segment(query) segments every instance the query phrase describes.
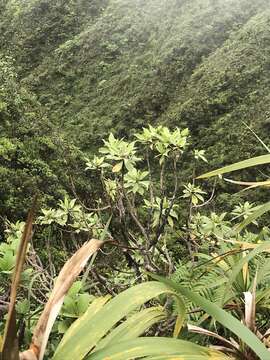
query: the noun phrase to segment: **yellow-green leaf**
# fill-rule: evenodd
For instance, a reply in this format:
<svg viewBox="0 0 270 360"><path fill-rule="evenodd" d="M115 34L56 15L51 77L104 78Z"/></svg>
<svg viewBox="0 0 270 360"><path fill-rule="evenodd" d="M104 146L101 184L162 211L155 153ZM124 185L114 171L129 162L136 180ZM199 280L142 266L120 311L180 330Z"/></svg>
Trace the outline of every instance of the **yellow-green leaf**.
<svg viewBox="0 0 270 360"><path fill-rule="evenodd" d="M121 171L123 166L123 161L120 162L113 166L112 171L112 172L117 173Z"/></svg>
<svg viewBox="0 0 270 360"><path fill-rule="evenodd" d="M233 164L204 174L199 176L198 179L208 178L211 177L239 170L247 168L270 163L270 154L266 154L268 155L264 155L252 158L239 162Z"/></svg>
<svg viewBox="0 0 270 360"><path fill-rule="evenodd" d="M147 356L162 356L166 359L197 360L229 360L230 358L223 354L214 350L209 349L187 341L177 339L161 337L148 337L146 338L140 338L133 340L119 342L96 352L87 357L86 360L128 360L140 358ZM167 357L173 355L176 357Z"/></svg>

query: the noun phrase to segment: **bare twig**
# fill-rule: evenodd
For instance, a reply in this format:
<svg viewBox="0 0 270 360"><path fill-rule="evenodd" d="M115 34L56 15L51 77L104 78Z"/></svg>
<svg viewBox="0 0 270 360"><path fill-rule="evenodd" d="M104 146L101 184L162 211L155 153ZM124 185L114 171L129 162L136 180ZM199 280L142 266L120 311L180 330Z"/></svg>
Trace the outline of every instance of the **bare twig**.
<svg viewBox="0 0 270 360"><path fill-rule="evenodd" d="M193 205L193 208L199 208L203 207L207 205L213 200L216 188L216 178L214 184L212 191L212 192L209 199L208 200L201 204L195 205Z"/></svg>

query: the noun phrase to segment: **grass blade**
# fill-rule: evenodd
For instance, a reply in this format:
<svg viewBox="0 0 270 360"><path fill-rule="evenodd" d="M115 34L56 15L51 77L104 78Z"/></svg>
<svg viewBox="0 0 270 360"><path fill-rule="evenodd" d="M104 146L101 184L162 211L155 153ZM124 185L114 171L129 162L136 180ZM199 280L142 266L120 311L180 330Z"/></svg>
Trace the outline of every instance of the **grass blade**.
<svg viewBox="0 0 270 360"><path fill-rule="evenodd" d="M198 179L209 178L215 176L220 175L231 172L247 168L270 163L270 154L266 154L268 155L264 155L252 158L239 162L233 164L204 174L197 177Z"/></svg>
<svg viewBox="0 0 270 360"><path fill-rule="evenodd" d="M270 149L257 134L244 122L243 122L244 124L251 132L255 137L267 151L269 153L270 153Z"/></svg>
<svg viewBox="0 0 270 360"><path fill-rule="evenodd" d="M190 290L162 277L154 275L150 275L154 278L159 281L161 281L170 286L195 304L203 309L206 313L210 315L217 321L236 335L249 347L256 353L261 360L269 360L269 352L262 342L245 326L239 321L234 317L215 304L204 298L198 294L193 292Z"/></svg>
<svg viewBox="0 0 270 360"><path fill-rule="evenodd" d="M247 226L260 217L269 211L270 211L270 202L268 202L263 205L262 205L250 215L232 231L235 233L237 233L241 231Z"/></svg>
<svg viewBox="0 0 270 360"><path fill-rule="evenodd" d="M261 181L255 182L250 182L238 181L226 178L224 178L225 181L233 184L242 186L246 186L247 187L243 190L242 191L259 187L270 187L270 180Z"/></svg>
<svg viewBox="0 0 270 360"><path fill-rule="evenodd" d="M230 288L235 281L238 275L242 270L245 265L256 256L261 253L264 252L268 252L270 248L270 242L266 242L260 245L256 245L258 246L252 250L249 254L244 257L239 261L237 263L231 270L231 273L228 279L228 283L224 290L223 296L222 299L222 304L220 305L223 305L226 294L229 293Z"/></svg>
<svg viewBox="0 0 270 360"><path fill-rule="evenodd" d="M200 327L189 324L188 325L188 331L195 333L201 334L206 336L213 337L217 339L227 348L232 349L236 352L237 352L238 348L231 342L225 338L213 332Z"/></svg>

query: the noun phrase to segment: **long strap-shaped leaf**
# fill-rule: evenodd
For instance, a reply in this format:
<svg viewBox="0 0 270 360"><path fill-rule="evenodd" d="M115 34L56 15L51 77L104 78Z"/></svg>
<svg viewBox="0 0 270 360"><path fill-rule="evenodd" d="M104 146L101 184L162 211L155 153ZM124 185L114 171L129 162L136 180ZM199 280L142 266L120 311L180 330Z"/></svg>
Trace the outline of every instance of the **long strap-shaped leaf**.
<svg viewBox="0 0 270 360"><path fill-rule="evenodd" d="M261 360L269 360L270 356L269 352L264 345L250 330L234 317L215 304L204 298L198 294L190 290L171 281L156 275L150 275L155 279L163 282L174 289L194 303L202 308L206 313L210 315L214 318L221 324L227 328L236 335L254 351Z"/></svg>
<svg viewBox="0 0 270 360"><path fill-rule="evenodd" d="M213 337L217 339L222 343L225 348L231 349L235 352L239 351L238 350L238 346L220 335L213 332L197 326L191 325L193 324L188 324L188 331L199 334L211 337Z"/></svg>
<svg viewBox="0 0 270 360"><path fill-rule="evenodd" d="M82 359L92 350L96 347L99 342L117 323L131 312L150 300L162 294L170 294L177 297L178 299L177 305L179 314L185 314L184 304L181 299L180 295L177 295L172 289L172 288L162 283L153 281L134 286L121 293L110 301L98 312L93 317L91 311L87 310L85 314L75 322L71 328L66 333L63 339L58 347L52 360L72 360L76 358L76 360ZM183 323L183 318L181 320Z"/></svg>
<svg viewBox="0 0 270 360"><path fill-rule="evenodd" d="M239 162L233 164L204 174L198 177L198 179L208 178L211 177L224 174L226 173L235 171L247 168L265 164L270 163L270 154L266 154L268 155L257 156L259 157L252 158Z"/></svg>
<svg viewBox="0 0 270 360"><path fill-rule="evenodd" d="M223 305L225 301L226 297L226 295L230 292L230 288L236 279L238 275L246 264L259 254L264 252L268 252L270 248L270 242L266 242L264 243L259 245L255 248L247 255L240 260L232 267L231 272L229 276L227 285L224 289L223 295L221 299L221 305Z"/></svg>
<svg viewBox="0 0 270 360"><path fill-rule="evenodd" d="M17 252L15 268L14 268L12 281L10 298L9 307L6 324L3 342L1 351L2 355L2 360L18 360L19 356L18 343L16 329L16 316L15 305L16 301L17 293L24 264L28 245L30 239L32 234L32 228L36 203L36 198L35 198L31 209L28 216L24 229L23 233Z"/></svg>
<svg viewBox="0 0 270 360"><path fill-rule="evenodd" d="M184 358L180 355L162 355L160 356L149 356L144 358L144 360L187 360L206 360L205 356L199 355L185 355ZM230 358L226 357L225 358L223 354L212 354L211 356L206 359L212 360L233 360Z"/></svg>
<svg viewBox="0 0 270 360"><path fill-rule="evenodd" d="M109 301L111 297L110 295L106 295L106 296L95 299L89 306L87 310L89 314L88 317L88 321L92 321L91 320L100 309ZM71 333L74 331L76 332L76 328L78 324L78 320L74 322L73 322L71 326L69 327L68 332ZM63 346L65 346L65 344L69 339L69 337L65 335L62 339L61 344Z"/></svg>
<svg viewBox="0 0 270 360"><path fill-rule="evenodd" d="M237 233L241 231L247 226L260 217L266 213L270 211L270 202L267 202L259 207L259 208L250 215L232 231L236 233Z"/></svg>
<svg viewBox="0 0 270 360"><path fill-rule="evenodd" d="M245 187L247 188L242 191L258 187L270 187L270 180L254 182L236 181L236 180L225 178L223 178L225 181L236 185L247 186Z"/></svg>
<svg viewBox="0 0 270 360"><path fill-rule="evenodd" d="M136 313L130 317L125 321L118 326L113 330L103 339L99 343L95 350L99 350L106 346L111 345L117 342L121 339L121 341L125 341L137 338L140 336L148 329L153 325L165 319L165 313L162 307L152 307L151 308L147 308Z"/></svg>
<svg viewBox="0 0 270 360"><path fill-rule="evenodd" d="M119 342L95 352L86 358L86 360L102 360L106 359L115 360L126 360L135 359L147 356L162 356L166 359L170 359L169 355L181 355L181 360L229 360L229 358L221 353L195 344L187 341L177 339L160 337L145 337L127 341ZM164 357L165 354L168 357ZM177 357L173 358L177 360Z"/></svg>
<svg viewBox="0 0 270 360"><path fill-rule="evenodd" d="M42 314L33 333L32 343L29 350L21 354L20 360L27 360L33 358L33 353L38 360L42 360L43 358L49 335L53 325L62 305L64 298L74 281L86 264L90 256L96 252L101 246L104 243L100 240L92 239L81 247L66 263L62 269L58 277L53 290Z"/></svg>
<svg viewBox="0 0 270 360"><path fill-rule="evenodd" d="M161 355L159 356L148 356L143 359L144 360L183 360L183 357L180 355ZM187 360L205 360L205 357L204 357L200 355L185 355L184 359ZM218 358L216 357L215 359L218 360L223 360L224 358ZM231 360L227 358L226 358L224 359L228 360L226 359ZM214 359L213 357L212 360L214 360Z"/></svg>

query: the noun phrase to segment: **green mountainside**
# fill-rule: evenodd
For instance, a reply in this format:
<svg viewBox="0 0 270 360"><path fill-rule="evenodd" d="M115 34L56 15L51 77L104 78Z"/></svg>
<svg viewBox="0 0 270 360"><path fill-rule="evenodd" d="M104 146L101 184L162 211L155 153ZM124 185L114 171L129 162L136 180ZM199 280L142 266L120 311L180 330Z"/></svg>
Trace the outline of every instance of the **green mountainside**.
<svg viewBox="0 0 270 360"><path fill-rule="evenodd" d="M42 118L34 115L29 120L36 134L43 131L38 123L50 123L51 138L60 136L86 153L91 153L110 132L127 137L144 125L162 123L171 126L187 127L191 130L192 142L197 149L205 149L209 162L207 169L259 154L265 151L244 124L249 125L262 139L267 141L270 128L269 108L270 102L269 86L270 56L270 10L268 0L146 0L0 0L0 44L3 57L12 56L19 86L34 95ZM188 158L183 169L190 169ZM57 171L51 170L56 177ZM6 136L6 130L0 136ZM188 170L182 174L190 174Z"/></svg>

